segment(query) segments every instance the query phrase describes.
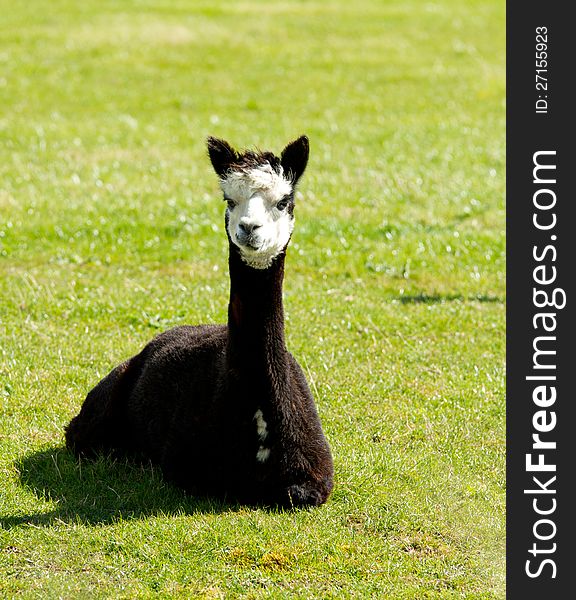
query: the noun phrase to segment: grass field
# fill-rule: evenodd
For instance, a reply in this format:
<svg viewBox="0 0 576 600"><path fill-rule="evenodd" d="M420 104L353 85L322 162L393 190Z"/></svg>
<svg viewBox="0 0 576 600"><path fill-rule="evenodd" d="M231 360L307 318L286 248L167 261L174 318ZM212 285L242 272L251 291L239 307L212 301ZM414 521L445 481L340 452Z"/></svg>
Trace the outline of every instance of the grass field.
<svg viewBox="0 0 576 600"><path fill-rule="evenodd" d="M0 2L0 597L45 598L482 598L504 598L505 439L504 386L505 264L504 211L504 4L496 1L198 2L180 0ZM278 150L303 132L311 138L311 158L298 200L296 227L288 256L285 289L287 343L307 373L335 459L336 489L328 504L316 510L293 512L257 510L187 497L168 485L151 469L103 460L78 464L63 447L63 429L97 380L160 331L182 323L225 322L228 296L227 253L220 193L204 148L207 134L223 137L235 145Z"/></svg>

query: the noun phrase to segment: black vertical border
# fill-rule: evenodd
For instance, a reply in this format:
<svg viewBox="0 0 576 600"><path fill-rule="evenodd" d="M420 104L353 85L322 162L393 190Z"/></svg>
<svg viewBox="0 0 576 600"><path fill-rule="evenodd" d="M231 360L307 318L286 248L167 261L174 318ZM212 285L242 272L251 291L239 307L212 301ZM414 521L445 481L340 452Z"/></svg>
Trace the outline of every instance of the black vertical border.
<svg viewBox="0 0 576 600"><path fill-rule="evenodd" d="M506 224L507 248L507 598L522 600L575 597L576 561L574 482L576 478L576 394L572 382L576 369L572 338L576 333L573 305L576 301L574 281L576 277L576 231L572 231L572 207L576 205L576 126L576 93L571 91L576 74L576 31L568 14L569 4L551 0L544 2L508 0L507 9L507 143ZM534 329L532 320L536 310L532 301L534 260L532 254L535 245L541 248L552 241L550 232L538 231L533 224L533 195L537 188L533 181L533 154L540 150L556 150L556 203L554 210L558 221L555 229L557 256L553 264L557 270L557 281L551 286L564 288L568 302L563 310L547 309L556 312L557 324L555 350L557 399L553 408L557 418L557 426L546 438L557 442L556 450L546 452L546 461L556 463L554 490L557 508L549 518L556 524L556 535L547 542L536 540L533 531L534 524L540 517L533 510L533 497L523 491L535 488L531 473L526 473L526 454L532 451L533 415L537 409L532 400L532 392L536 384L525 379L532 372ZM546 27L548 32L547 114L536 114L536 101L543 92L536 90L536 27ZM545 557L552 559L556 567L556 578L550 563L543 567L540 577L530 578L526 573L526 561L531 559L534 571ZM535 543L543 549L556 542L556 552L534 556L528 552Z"/></svg>

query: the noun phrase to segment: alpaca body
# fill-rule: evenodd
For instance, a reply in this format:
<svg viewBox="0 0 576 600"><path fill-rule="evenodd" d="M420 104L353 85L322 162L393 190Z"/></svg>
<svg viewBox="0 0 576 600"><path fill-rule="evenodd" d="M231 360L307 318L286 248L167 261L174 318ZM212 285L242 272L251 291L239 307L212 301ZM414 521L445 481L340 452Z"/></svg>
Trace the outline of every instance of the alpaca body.
<svg viewBox="0 0 576 600"><path fill-rule="evenodd" d="M225 216L229 242L230 298L227 325L179 326L157 336L137 355L117 367L89 393L78 416L71 421L66 432L67 445L79 455L97 452L110 452L141 456L160 466L165 476L191 493L211 495L251 503L291 506L318 505L326 501L332 489L333 468L330 450L323 433L312 395L301 368L285 346L282 294L286 242L280 252L261 261L250 254L248 261L230 231L230 209ZM236 221L247 227L245 217ZM246 232L240 226L239 237Z"/></svg>
<svg viewBox="0 0 576 600"><path fill-rule="evenodd" d="M331 461L306 382L296 361L288 354L286 377L292 387L297 386L300 393L280 406L288 406L288 415L268 396L259 395L256 390L265 383L257 382L248 375L236 376L232 373L223 385L218 378L226 364L227 326L192 327L182 326L161 334L146 346L142 352L122 365L119 373L116 369L91 391L80 415L68 427L67 442L77 453L112 452L142 457L158 465L169 480L193 494L206 494L243 502L286 505L321 504L331 492L331 467L314 480L307 475L314 462L320 467ZM285 422L310 423L310 416L317 427L296 426L287 431L282 427ZM201 381L182 378L182 372L202 372L205 376Z"/></svg>

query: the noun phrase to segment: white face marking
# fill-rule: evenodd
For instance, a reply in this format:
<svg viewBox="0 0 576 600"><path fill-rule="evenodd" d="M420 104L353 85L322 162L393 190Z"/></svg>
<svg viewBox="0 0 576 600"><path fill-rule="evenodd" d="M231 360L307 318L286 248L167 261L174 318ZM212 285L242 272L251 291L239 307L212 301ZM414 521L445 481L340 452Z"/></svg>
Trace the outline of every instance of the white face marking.
<svg viewBox="0 0 576 600"><path fill-rule="evenodd" d="M269 448L265 448L262 446L260 446L258 451L256 457L259 462L264 462L268 459L270 454L270 450Z"/></svg>
<svg viewBox="0 0 576 600"><path fill-rule="evenodd" d="M264 269L270 266L273 260L284 248L288 243L294 227L294 219L287 208L281 209L276 206L294 191L291 182L283 176L283 172L277 173L268 164L246 171L231 171L220 181L225 198L229 201L228 214L228 232L232 241L240 250L242 258L250 267Z"/></svg>
<svg viewBox="0 0 576 600"><path fill-rule="evenodd" d="M263 417L263 413L259 408L254 415L254 419L257 423L257 432L260 440L263 441L267 438L268 434L267 428L267 424Z"/></svg>

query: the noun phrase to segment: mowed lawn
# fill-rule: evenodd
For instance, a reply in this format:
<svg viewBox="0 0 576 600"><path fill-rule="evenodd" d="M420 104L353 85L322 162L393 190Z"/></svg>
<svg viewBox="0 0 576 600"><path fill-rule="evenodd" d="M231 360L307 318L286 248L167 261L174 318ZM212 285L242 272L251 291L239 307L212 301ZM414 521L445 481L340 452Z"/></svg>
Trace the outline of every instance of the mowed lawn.
<svg viewBox="0 0 576 600"><path fill-rule="evenodd" d="M504 598L505 472L504 4L496 1L217 2L180 0L0 2L0 574L0 597L45 598ZM237 146L279 150L303 132L311 139L311 158L297 198L296 227L288 254L284 292L288 345L308 376L335 459L336 489L327 504L318 509L289 512L233 506L187 496L165 483L154 469L108 460L77 463L64 447L63 430L92 386L116 364L135 353L154 335L174 325L225 322L228 297L227 244L223 226L224 204L204 147L207 134L225 138Z"/></svg>

